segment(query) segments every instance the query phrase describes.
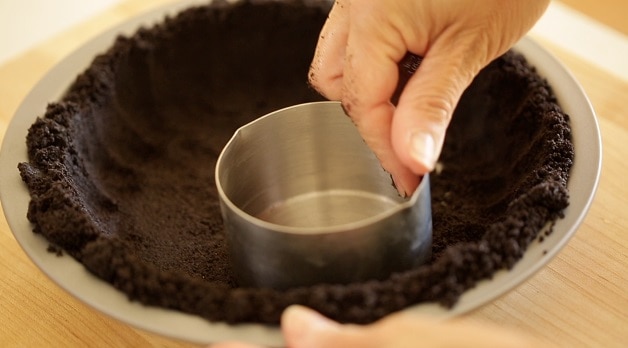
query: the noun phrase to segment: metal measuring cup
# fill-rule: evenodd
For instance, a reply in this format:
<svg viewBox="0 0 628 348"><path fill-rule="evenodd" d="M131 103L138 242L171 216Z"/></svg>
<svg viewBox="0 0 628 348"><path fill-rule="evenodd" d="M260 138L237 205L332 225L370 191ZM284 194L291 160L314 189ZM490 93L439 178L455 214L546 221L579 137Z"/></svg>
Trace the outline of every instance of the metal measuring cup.
<svg viewBox="0 0 628 348"><path fill-rule="evenodd" d="M221 153L216 166L216 180L233 269L240 286L268 287L278 289L325 283L339 284L386 278L393 273L416 267L429 259L431 251L432 229L429 178L426 174L413 196L402 198L393 185L390 177L344 113L339 102L316 102L289 107L266 115L238 129Z"/></svg>

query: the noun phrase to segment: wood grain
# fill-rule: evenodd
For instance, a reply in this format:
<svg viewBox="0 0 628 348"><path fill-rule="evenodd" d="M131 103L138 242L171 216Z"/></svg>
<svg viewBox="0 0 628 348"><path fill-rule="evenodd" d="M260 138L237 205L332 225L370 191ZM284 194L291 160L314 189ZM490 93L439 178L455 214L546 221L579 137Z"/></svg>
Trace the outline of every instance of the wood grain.
<svg viewBox="0 0 628 348"><path fill-rule="evenodd" d="M604 72L563 51L544 43L574 74L586 91L598 115L603 138L603 172L597 196L585 221L575 236L551 263L526 282L497 300L467 315L468 320L494 323L519 330L565 347L623 347L628 340L628 200L628 186L624 183L628 168L626 161L628 157L628 83ZM193 345L137 330L94 310L66 293L39 271L19 247L2 216L0 223L0 347L78 346L189 347ZM0 67L0 135L4 135L8 124L19 103L45 72L74 49L105 29L142 12L166 3L171 0L152 1L130 0L50 40L10 62ZM599 19L613 25L615 11L607 9L606 14L595 12ZM588 1L564 0L569 4L589 11ZM613 3L626 7L624 0L603 0Z"/></svg>

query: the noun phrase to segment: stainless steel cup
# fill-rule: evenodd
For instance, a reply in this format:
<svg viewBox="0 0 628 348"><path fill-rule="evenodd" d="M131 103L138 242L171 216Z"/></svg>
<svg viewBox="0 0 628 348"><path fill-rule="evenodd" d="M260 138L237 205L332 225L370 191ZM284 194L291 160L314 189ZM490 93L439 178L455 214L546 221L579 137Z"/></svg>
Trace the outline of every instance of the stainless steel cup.
<svg viewBox="0 0 628 348"><path fill-rule="evenodd" d="M401 197L393 185L389 174L383 170L378 160L362 139L338 102L316 102L289 107L266 115L238 129L219 157L216 168L216 180L234 271L241 286L269 287L279 289L325 283L346 283L385 278L395 272L407 270L424 262L430 258L432 230L429 177L425 176L416 192L409 198Z"/></svg>

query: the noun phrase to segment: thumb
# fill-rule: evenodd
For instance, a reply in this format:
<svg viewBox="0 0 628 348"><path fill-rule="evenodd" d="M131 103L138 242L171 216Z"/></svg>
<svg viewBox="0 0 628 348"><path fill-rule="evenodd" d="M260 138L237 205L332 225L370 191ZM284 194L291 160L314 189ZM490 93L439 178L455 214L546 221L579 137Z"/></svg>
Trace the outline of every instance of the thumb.
<svg viewBox="0 0 628 348"><path fill-rule="evenodd" d="M441 54L438 47L434 46L425 56L417 71L409 80L400 96L398 105L393 116L391 135L392 146L399 160L415 174L421 175L433 170L442 149L446 131L456 106L462 94L482 67L484 62L470 62L462 51L458 54L447 51Z"/></svg>
<svg viewBox="0 0 628 348"><path fill-rule="evenodd" d="M325 317L318 313L308 308L298 305L294 305L287 308L284 312L281 319L282 332L286 342L286 346L291 348L338 347L367 347L364 343L359 341L361 335L356 335L358 332L358 327L347 325L342 325Z"/></svg>

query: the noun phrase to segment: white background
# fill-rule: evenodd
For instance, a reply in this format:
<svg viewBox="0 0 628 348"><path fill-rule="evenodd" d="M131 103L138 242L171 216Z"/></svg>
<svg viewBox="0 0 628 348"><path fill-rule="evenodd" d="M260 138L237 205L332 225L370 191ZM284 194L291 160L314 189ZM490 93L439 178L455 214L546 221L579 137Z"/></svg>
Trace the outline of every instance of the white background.
<svg viewBox="0 0 628 348"><path fill-rule="evenodd" d="M58 34L116 4L122 0L0 0L0 65L9 60L16 57L25 51L43 41Z"/></svg>

